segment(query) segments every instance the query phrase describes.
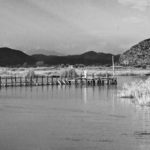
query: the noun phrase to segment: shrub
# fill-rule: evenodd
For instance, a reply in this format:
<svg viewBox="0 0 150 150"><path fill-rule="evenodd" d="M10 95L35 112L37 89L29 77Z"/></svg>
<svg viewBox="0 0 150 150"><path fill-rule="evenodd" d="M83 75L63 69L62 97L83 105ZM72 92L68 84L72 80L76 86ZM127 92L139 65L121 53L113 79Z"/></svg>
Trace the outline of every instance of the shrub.
<svg viewBox="0 0 150 150"><path fill-rule="evenodd" d="M149 87L150 83L150 78L145 81L137 81L136 83L136 81L129 84L124 84L123 89L120 91L119 96L123 98L133 98L135 99L134 102L140 105L149 106L150 106L150 85Z"/></svg>
<svg viewBox="0 0 150 150"><path fill-rule="evenodd" d="M61 73L61 77L70 78L74 78L78 77L78 75L75 69L74 68L70 68L65 70Z"/></svg>

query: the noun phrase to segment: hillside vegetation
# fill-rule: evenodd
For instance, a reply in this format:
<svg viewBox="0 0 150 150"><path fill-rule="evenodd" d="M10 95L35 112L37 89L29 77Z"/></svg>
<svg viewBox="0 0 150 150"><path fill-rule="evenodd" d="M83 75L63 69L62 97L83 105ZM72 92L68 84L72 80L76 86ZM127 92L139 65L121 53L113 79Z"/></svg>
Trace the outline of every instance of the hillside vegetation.
<svg viewBox="0 0 150 150"><path fill-rule="evenodd" d="M2 47L1 49L0 47L0 66L13 66L22 65L26 63L32 65L35 63L35 59L32 57L26 54L21 51L12 49L6 47Z"/></svg>
<svg viewBox="0 0 150 150"><path fill-rule="evenodd" d="M120 56L120 64L122 65L137 66L150 65L150 39L147 39L133 46L127 51Z"/></svg>
<svg viewBox="0 0 150 150"><path fill-rule="evenodd" d="M76 55L60 56L53 56L37 55L33 55L32 57L38 61L45 61L43 62L49 65L67 64L73 65L77 64L92 65L111 65L112 63L112 56L114 55L110 54L102 53L97 53L93 51L89 51L89 52L84 53L80 55ZM115 58L115 62L118 62L119 58L119 55L116 55Z"/></svg>

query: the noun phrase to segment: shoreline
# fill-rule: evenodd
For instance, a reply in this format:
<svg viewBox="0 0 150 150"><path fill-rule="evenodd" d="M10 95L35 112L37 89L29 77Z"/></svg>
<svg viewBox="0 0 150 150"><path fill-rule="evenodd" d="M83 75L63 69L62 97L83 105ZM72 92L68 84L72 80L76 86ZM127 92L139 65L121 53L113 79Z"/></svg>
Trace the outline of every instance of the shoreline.
<svg viewBox="0 0 150 150"><path fill-rule="evenodd" d="M42 76L56 75L60 75L64 72L69 70L74 69L75 71L79 76L84 74L84 70L86 70L87 74L88 75L90 76L94 74L96 76L105 76L107 75L112 76L113 74L112 67L92 67L76 68L72 68L68 67L64 68L58 67L45 67L27 68L12 68L0 67L0 76L26 76L29 72L32 73L32 72L36 75ZM150 69L132 68L118 68L116 69L115 70L115 76L146 76L150 75Z"/></svg>

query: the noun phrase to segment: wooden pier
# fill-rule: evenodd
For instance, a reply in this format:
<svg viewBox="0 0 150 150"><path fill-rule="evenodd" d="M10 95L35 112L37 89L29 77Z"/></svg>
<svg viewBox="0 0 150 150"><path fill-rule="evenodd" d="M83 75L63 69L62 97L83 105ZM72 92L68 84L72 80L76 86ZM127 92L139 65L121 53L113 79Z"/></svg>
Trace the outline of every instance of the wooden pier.
<svg viewBox="0 0 150 150"><path fill-rule="evenodd" d="M27 86L41 86L58 85L89 85L93 86L112 85L117 85L117 78L115 77L93 77L95 76L90 77L86 77L86 78L82 76L71 79L65 78L67 77L57 76L45 76L27 77L14 77L10 76L12 77L0 77L0 87L13 87L20 86L18 87Z"/></svg>

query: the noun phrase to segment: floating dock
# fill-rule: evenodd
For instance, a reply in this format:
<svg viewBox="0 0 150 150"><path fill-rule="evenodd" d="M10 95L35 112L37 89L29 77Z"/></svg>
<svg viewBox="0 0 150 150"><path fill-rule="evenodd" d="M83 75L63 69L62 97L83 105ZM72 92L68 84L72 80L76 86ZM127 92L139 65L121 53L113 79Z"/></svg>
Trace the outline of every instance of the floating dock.
<svg viewBox="0 0 150 150"><path fill-rule="evenodd" d="M112 85L117 85L117 78L115 77L86 77L86 78L82 76L80 77L73 78L69 78L58 76L45 76L27 77L16 77L10 76L12 77L0 77L0 87L15 87L20 86L18 87L27 86L41 86L58 85L87 85L91 86Z"/></svg>

